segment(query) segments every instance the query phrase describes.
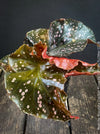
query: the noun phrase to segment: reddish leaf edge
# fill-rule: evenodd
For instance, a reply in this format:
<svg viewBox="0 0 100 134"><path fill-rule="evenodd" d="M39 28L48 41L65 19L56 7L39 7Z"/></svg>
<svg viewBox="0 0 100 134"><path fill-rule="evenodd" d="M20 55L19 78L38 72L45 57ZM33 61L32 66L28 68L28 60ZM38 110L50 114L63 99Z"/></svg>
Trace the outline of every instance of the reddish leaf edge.
<svg viewBox="0 0 100 134"><path fill-rule="evenodd" d="M72 116L71 114L70 118L73 119L75 119L76 120L80 118L77 116Z"/></svg>
<svg viewBox="0 0 100 134"><path fill-rule="evenodd" d="M74 70L74 71L69 72L71 73L66 73L65 76L66 78L70 76L85 75L96 75L100 74L100 72L96 72L92 73L88 72L79 72Z"/></svg>
<svg viewBox="0 0 100 134"><path fill-rule="evenodd" d="M91 73L89 72L79 72L73 69L77 66L78 66L79 62L80 64L81 62L82 66L87 67L93 67L97 66L97 63L91 64L90 64L86 62L80 61L82 60L75 59L71 59L60 57L61 58L57 57L49 56L46 54L47 50L47 48L46 46L42 53L43 60L44 59L48 59L50 64L55 64L55 67L56 65L59 69L60 68L64 70L65 70L69 71L65 74L65 77L71 76L82 75L95 75L100 74L100 71L98 72L99 71Z"/></svg>

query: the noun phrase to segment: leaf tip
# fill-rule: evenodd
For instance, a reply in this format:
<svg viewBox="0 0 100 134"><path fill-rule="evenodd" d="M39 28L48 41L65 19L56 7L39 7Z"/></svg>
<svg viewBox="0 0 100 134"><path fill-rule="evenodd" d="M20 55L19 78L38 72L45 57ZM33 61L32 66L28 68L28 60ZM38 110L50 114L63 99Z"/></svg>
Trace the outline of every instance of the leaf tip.
<svg viewBox="0 0 100 134"><path fill-rule="evenodd" d="M70 118L73 119L75 119L76 120L80 118L77 116L72 116L71 114Z"/></svg>

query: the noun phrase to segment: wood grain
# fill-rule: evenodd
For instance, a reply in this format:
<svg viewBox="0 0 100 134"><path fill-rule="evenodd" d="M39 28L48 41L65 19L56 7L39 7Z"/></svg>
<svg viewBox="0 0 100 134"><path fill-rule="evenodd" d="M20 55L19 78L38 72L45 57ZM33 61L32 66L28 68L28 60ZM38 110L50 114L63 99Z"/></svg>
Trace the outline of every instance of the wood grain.
<svg viewBox="0 0 100 134"><path fill-rule="evenodd" d="M71 77L71 79L69 85L68 91L69 101L70 110L73 115L76 115L80 117L80 119L78 120L71 120L72 134L96 134L98 133L97 128L97 97L97 86L96 82L94 78L94 76L73 76L75 77Z"/></svg>
<svg viewBox="0 0 100 134"><path fill-rule="evenodd" d="M0 134L23 134L24 122L25 114L22 113L12 101L8 98L5 88L4 89L3 74L2 77L0 79Z"/></svg>
<svg viewBox="0 0 100 134"><path fill-rule="evenodd" d="M37 117L28 116L27 120L26 133L24 134L71 134L69 133L68 122L64 123L65 122L56 121L49 119L48 120L36 118Z"/></svg>

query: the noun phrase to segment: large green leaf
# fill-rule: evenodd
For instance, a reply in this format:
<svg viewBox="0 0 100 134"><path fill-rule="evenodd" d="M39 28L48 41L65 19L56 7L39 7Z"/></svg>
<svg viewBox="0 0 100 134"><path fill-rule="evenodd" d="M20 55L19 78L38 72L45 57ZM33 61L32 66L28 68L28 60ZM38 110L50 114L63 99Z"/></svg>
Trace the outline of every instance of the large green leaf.
<svg viewBox="0 0 100 134"><path fill-rule="evenodd" d="M65 105L67 96L65 92L63 90L66 79L64 76L64 72L63 70L58 68L54 65L50 65L48 61L42 58L41 53L45 46L41 44L38 44L33 47L29 47L29 46L24 44L12 54L0 60L0 64L1 68L5 71L5 86L9 95L10 99L15 102L18 107L24 112L41 118L45 118L45 119L49 118L66 121L72 118L70 112L66 109Z"/></svg>
<svg viewBox="0 0 100 134"><path fill-rule="evenodd" d="M71 19L58 19L60 20L56 20L51 23L49 30L49 45L47 50L47 54L50 56L65 57L73 53L83 51L87 44L87 43L92 42L90 43L95 43L96 45L96 41L93 31L82 23L82 22Z"/></svg>

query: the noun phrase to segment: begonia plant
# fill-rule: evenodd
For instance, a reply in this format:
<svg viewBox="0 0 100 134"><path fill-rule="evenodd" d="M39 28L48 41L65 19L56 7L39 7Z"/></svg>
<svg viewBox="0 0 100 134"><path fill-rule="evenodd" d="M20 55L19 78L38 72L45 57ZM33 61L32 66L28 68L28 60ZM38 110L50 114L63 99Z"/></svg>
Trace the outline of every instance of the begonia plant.
<svg viewBox="0 0 100 134"><path fill-rule="evenodd" d="M80 75L91 75L100 74L100 68L98 67L98 63L91 64L77 59L70 59L69 57L72 53L76 53L84 50L89 43L99 46L96 41L95 36L92 30L83 24L82 22L71 19L60 19L52 22L49 29L45 29L41 28L34 30L32 30L26 33L26 37L24 43L14 52L4 57L0 61L0 67L4 72L4 79L5 87L7 91L9 97L19 108L21 110L25 113L41 118L48 119L52 119L65 121L69 120L73 118L78 120L78 117L74 116L67 110L66 105L67 96L64 90L64 85L67 80L67 76Z"/></svg>

